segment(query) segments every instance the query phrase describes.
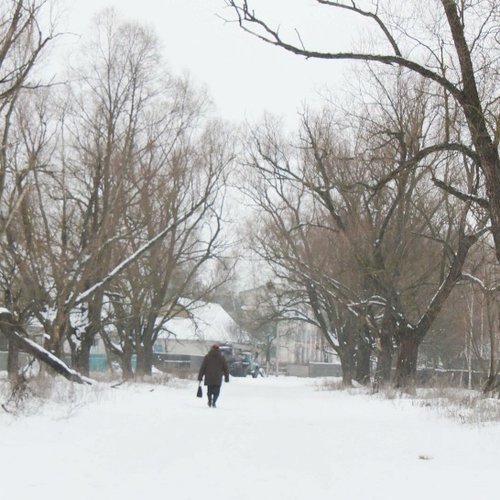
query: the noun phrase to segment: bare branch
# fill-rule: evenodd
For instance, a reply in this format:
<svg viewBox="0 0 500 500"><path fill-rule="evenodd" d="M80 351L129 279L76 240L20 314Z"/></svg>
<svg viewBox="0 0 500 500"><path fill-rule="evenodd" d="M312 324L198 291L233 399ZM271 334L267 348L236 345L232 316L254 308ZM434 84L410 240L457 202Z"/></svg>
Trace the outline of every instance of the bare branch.
<svg viewBox="0 0 500 500"><path fill-rule="evenodd" d="M449 185L433 176L432 180L435 185L459 199L468 202L472 202L476 204L485 209L489 210L490 205L487 199L476 196L470 194L464 193Z"/></svg>
<svg viewBox="0 0 500 500"><path fill-rule="evenodd" d="M383 32L386 37L391 45L396 55L401 57L402 54L398 46L396 41L390 32L386 25L379 16L375 13L363 10L356 6L354 2L350 5L343 4L339 2L335 2L327 0L317 0L318 3L331 6L340 8L352 11L362 16L371 18L375 21Z"/></svg>
<svg viewBox="0 0 500 500"><path fill-rule="evenodd" d="M437 83L447 90L460 102L464 103L464 97L461 90L448 79L426 67L410 59L408 59L399 54L399 49L395 55L371 54L366 54L354 52L324 52L312 50L307 50L282 40L277 30L270 27L266 22L261 19L256 17L253 11L250 11L246 0L241 5L237 4L236 0L227 0L227 5L232 7L237 14L240 27L245 31L270 45L274 45L294 54L307 58L329 60L349 60L371 62L376 62L388 65L395 65L409 69ZM258 27L255 29L249 28L248 25ZM331 2L332 6L337 2Z"/></svg>

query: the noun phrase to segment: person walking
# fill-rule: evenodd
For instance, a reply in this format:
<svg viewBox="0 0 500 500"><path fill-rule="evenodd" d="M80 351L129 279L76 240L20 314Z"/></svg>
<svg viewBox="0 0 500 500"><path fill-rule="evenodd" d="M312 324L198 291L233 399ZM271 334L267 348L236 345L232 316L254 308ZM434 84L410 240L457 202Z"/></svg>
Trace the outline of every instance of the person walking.
<svg viewBox="0 0 500 500"><path fill-rule="evenodd" d="M227 362L220 350L220 345L216 342L204 358L198 374L198 380L200 384L204 377L204 384L207 388L208 406L215 408L217 400L219 396L222 382L222 378L224 375L225 382L229 383L229 372Z"/></svg>

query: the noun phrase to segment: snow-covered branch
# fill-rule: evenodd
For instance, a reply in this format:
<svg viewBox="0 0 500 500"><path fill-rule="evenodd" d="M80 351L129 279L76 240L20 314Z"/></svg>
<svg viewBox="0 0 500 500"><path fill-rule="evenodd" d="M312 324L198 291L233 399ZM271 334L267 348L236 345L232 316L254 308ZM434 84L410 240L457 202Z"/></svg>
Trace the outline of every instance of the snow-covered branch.
<svg viewBox="0 0 500 500"><path fill-rule="evenodd" d="M499 291L500 289L500 285L492 286L494 287L489 287L478 277L466 272L462 273L463 278L479 286L481 290L485 293L494 293Z"/></svg>
<svg viewBox="0 0 500 500"><path fill-rule="evenodd" d="M0 308L0 329L9 341L13 343L21 350L33 356L39 361L51 367L55 371L69 380L75 382L82 384L92 384L93 381L70 368L61 360L50 352L29 338L23 328L14 322L12 314L8 309Z"/></svg>

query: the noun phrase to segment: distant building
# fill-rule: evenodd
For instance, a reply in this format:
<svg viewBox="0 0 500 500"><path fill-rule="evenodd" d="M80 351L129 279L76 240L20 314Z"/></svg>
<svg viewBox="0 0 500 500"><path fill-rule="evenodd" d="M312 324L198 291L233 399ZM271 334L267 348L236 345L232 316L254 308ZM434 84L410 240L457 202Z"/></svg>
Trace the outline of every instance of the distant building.
<svg viewBox="0 0 500 500"><path fill-rule="evenodd" d="M336 361L335 357L327 347L322 334L316 326L302 321L283 321L277 324L277 355L280 363L291 364L306 364L312 362L332 362Z"/></svg>
<svg viewBox="0 0 500 500"><path fill-rule="evenodd" d="M238 297L239 309L245 325L254 325L248 327L261 342L262 346L267 343L268 357L269 362L275 365L274 369L281 371L287 371L287 367L293 365L307 365L311 363L338 363L336 358L327 347L323 336L318 328L312 324L305 321L284 319L280 312L281 306L278 302L273 284L239 292ZM273 367L267 367L272 371Z"/></svg>
<svg viewBox="0 0 500 500"><path fill-rule="evenodd" d="M244 347L250 345L250 337L244 332L227 312L218 304L199 301L192 306L188 312L185 311L168 320L159 335L153 350L158 353L197 355L205 355L214 342L231 344L240 347Z"/></svg>

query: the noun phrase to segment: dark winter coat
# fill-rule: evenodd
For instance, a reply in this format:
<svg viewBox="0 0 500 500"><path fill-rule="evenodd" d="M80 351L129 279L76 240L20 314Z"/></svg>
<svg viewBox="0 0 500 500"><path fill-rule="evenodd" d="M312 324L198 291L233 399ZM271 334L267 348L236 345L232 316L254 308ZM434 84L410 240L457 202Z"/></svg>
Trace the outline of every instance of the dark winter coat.
<svg viewBox="0 0 500 500"><path fill-rule="evenodd" d="M219 349L212 347L208 354L204 358L198 374L198 380L200 381L204 378L204 385L221 385L223 375L227 383L229 380L229 372L226 360Z"/></svg>

